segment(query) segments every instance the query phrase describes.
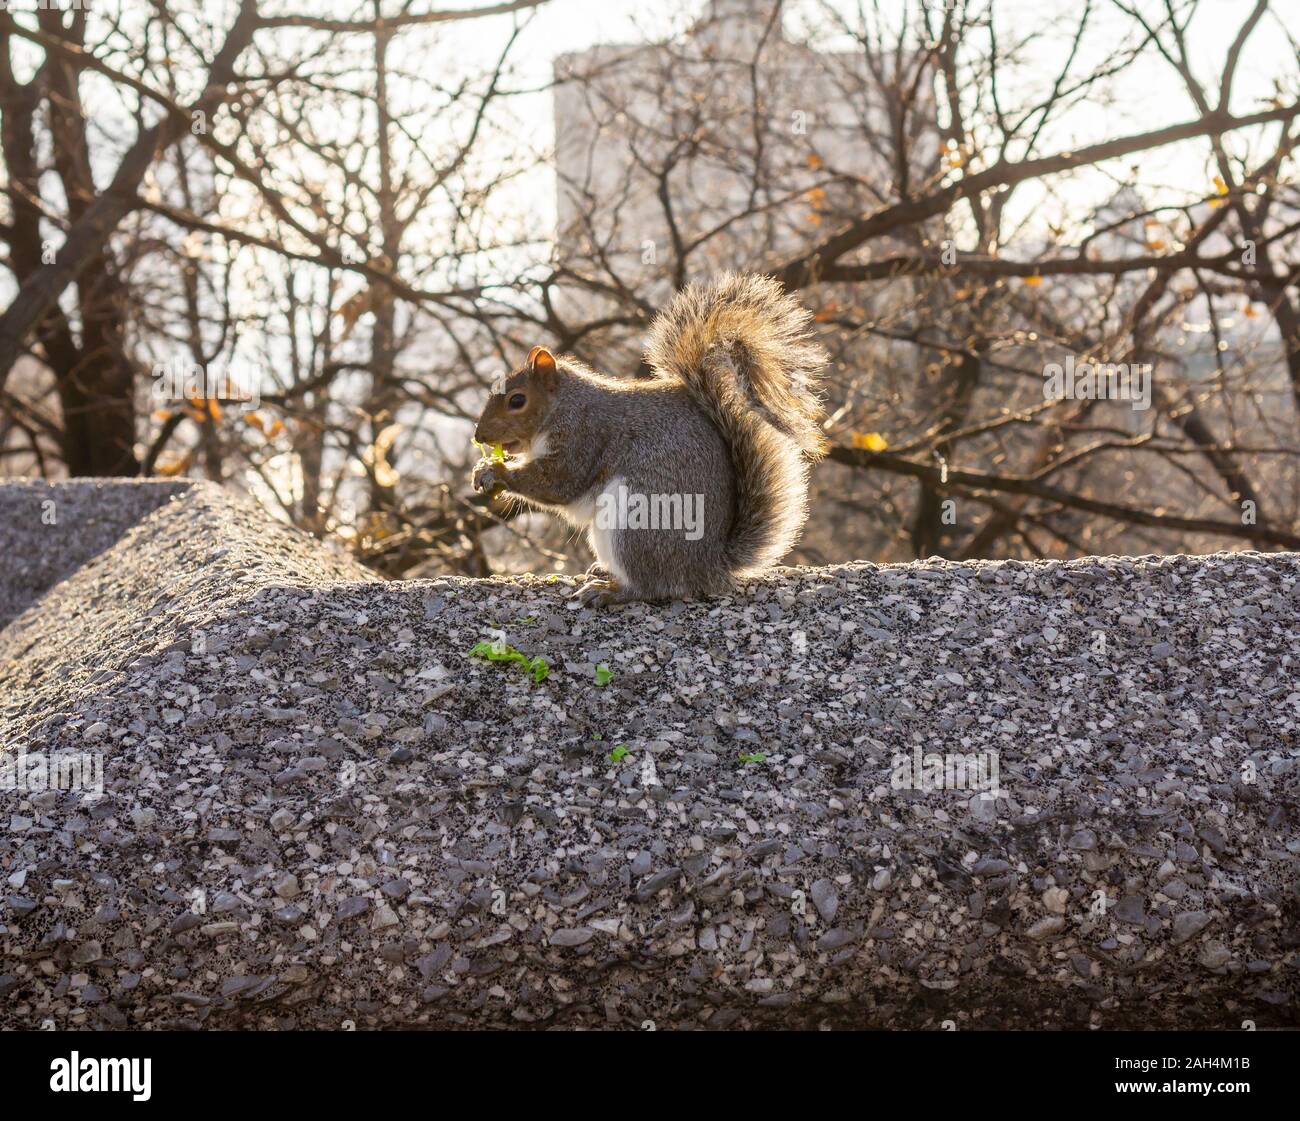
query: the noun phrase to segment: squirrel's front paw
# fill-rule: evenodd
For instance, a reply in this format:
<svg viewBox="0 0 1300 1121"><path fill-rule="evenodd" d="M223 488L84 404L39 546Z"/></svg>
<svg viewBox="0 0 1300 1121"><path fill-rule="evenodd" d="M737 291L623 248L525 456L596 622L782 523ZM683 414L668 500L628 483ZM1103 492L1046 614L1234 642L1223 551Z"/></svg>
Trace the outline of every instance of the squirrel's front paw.
<svg viewBox="0 0 1300 1121"><path fill-rule="evenodd" d="M504 486L506 482L503 471L499 465L485 460L476 465L472 477L472 486L475 491L481 493L486 492L490 494L495 492L499 488Z"/></svg>

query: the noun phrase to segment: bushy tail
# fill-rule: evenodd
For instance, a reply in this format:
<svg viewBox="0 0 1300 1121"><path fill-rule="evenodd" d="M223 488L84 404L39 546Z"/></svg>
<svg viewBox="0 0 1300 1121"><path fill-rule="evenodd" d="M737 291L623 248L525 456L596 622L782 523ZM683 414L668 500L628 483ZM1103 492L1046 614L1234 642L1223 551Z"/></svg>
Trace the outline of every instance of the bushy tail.
<svg viewBox="0 0 1300 1121"><path fill-rule="evenodd" d="M692 285L679 292L651 325L646 357L658 375L680 381L716 424L730 448L736 482L736 511L727 547L729 567L736 574L759 570L778 561L794 545L806 520L808 477L811 463L824 456L828 444L820 426L824 411L815 393L828 355L807 336L811 315L768 276L724 274L712 285Z"/></svg>

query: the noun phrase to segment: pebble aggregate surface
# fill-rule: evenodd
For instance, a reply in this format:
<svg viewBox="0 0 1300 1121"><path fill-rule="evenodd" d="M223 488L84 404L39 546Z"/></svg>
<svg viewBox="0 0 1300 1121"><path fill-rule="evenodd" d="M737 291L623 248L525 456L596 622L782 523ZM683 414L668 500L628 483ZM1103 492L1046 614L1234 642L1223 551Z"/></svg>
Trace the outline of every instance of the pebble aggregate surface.
<svg viewBox="0 0 1300 1121"><path fill-rule="evenodd" d="M0 486L0 626L0 759L77 754L102 760L103 792L0 788L0 1027L1031 1028L1296 1027L1300 965L1300 556L1256 554L780 569L720 600L595 610L572 605L573 580L542 577L387 582L209 483L73 483ZM952 760L981 760L997 791L952 788ZM506 643L549 672L469 655L481 641Z"/></svg>

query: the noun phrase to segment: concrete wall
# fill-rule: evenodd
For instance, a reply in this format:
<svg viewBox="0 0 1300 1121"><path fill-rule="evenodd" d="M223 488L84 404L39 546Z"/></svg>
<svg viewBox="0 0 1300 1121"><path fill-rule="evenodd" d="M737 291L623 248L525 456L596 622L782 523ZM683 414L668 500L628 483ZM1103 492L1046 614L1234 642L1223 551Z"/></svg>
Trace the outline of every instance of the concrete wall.
<svg viewBox="0 0 1300 1121"><path fill-rule="evenodd" d="M5 758L42 751L99 757L105 791L0 791L0 1026L550 1026L1223 1027L1296 1025L1300 562L1285 554L783 570L720 601L595 612L570 608L564 580L378 582L211 487L198 485L168 504L142 503L140 524L44 595L0 634ZM59 487L59 540L21 514L0 524L0 555L33 541L76 556L81 514L104 502L105 486ZM475 642L499 637L550 669L541 683L517 664L469 657ZM0 491L8 511L41 495ZM950 786L996 775L995 792Z"/></svg>

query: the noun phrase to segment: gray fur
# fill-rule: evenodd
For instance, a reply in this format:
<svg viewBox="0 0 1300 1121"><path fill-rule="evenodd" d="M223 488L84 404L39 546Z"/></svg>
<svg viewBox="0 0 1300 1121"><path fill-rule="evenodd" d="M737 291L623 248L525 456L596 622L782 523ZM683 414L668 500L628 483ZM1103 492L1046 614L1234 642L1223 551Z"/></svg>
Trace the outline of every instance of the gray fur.
<svg viewBox="0 0 1300 1121"><path fill-rule="evenodd" d="M569 356L560 357L548 407L532 443L544 440L545 454L516 469L481 463L474 480L481 489L500 484L532 505L556 511L587 534L609 577L598 582L601 601L679 598L726 593L736 576L773 564L793 545L806 518L808 470L823 446L819 405L811 391L825 356L804 334L810 316L769 278L725 276L711 287L690 287L678 294L651 327L648 355L656 376L638 381L604 377ZM702 536L690 541L686 528L616 528L594 517L594 503L621 480L631 495L703 495Z"/></svg>

